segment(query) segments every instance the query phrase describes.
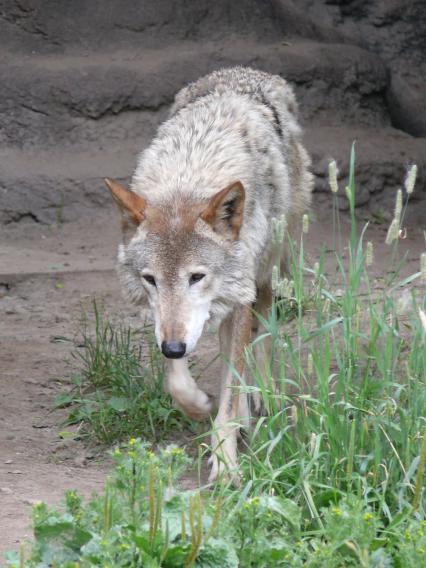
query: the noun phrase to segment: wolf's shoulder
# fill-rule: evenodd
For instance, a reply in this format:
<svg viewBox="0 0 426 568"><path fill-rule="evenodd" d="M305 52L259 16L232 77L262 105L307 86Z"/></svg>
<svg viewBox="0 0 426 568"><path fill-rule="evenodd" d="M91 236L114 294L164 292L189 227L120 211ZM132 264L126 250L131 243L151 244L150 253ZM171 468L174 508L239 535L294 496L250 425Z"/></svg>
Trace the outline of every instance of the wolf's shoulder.
<svg viewBox="0 0 426 568"><path fill-rule="evenodd" d="M297 103L292 88L282 77L248 67L236 67L220 69L200 78L182 89L176 94L174 102L170 112L170 117L200 99L209 95L223 96L229 93L245 95L262 104L266 102L285 106L287 111L297 116Z"/></svg>

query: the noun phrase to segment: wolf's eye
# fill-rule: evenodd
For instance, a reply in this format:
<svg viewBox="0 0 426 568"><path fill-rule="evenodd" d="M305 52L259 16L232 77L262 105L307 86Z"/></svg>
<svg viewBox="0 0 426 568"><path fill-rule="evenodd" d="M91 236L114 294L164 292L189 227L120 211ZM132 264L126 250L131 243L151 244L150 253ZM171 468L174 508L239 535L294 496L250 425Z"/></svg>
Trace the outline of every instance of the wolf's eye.
<svg viewBox="0 0 426 568"><path fill-rule="evenodd" d="M155 279L152 275L146 274L142 276L145 280L147 282L151 285L155 287L156 287L156 283Z"/></svg>
<svg viewBox="0 0 426 568"><path fill-rule="evenodd" d="M195 273L191 275L189 279L189 284L192 285L198 282L204 278L205 276L205 274L201 273Z"/></svg>

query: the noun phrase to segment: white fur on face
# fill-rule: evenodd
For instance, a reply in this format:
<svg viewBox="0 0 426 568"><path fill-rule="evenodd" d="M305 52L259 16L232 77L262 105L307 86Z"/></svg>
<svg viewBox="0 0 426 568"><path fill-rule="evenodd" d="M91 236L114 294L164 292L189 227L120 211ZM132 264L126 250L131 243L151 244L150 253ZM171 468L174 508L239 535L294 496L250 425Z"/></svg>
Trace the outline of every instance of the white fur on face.
<svg viewBox="0 0 426 568"><path fill-rule="evenodd" d="M187 332L186 333L185 342L187 346L187 352L191 352L195 347L202 333L205 323L210 317L210 308L211 302L210 299L199 304L191 310L190 317L186 327Z"/></svg>
<svg viewBox="0 0 426 568"><path fill-rule="evenodd" d="M205 323L210 317L211 299L210 294L205 297L198 295L192 295L178 303L179 307L176 311L169 305L165 304L161 305L161 299L155 290L148 293L148 301L154 322L154 328L157 345L161 350L161 344L164 339L162 335L163 321L164 316L170 319L180 319L185 332L184 337L176 337L175 340L185 342L187 347L186 352L188 353L194 350L199 339L203 331Z"/></svg>
<svg viewBox="0 0 426 568"><path fill-rule="evenodd" d="M161 350L161 344L163 339L161 335L161 322L160 311L158 308L158 303L157 298L154 299L150 293L148 300L150 307L150 311L152 315L154 322L154 331L157 344L158 348Z"/></svg>
<svg viewBox="0 0 426 568"><path fill-rule="evenodd" d="M162 340L161 333L160 328L161 330L161 322L159 317L158 310L153 310L154 318L154 322L155 326L154 327L155 331L155 335L158 347L161 351L161 346Z"/></svg>

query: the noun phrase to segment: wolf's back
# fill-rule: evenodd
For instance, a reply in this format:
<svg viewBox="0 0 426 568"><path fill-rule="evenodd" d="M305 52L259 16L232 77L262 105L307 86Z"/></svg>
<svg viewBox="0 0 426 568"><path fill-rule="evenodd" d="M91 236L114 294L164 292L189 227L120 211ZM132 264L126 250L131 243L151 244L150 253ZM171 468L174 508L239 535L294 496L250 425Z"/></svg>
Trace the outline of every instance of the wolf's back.
<svg viewBox="0 0 426 568"><path fill-rule="evenodd" d="M297 116L298 110L296 100L292 89L284 79L279 76L246 67L235 67L222 69L205 76L190 84L178 92L170 112L171 117L180 110L208 95L215 95L219 96L231 93L245 95L269 108L276 117L277 123L294 133L298 133Z"/></svg>
<svg viewBox="0 0 426 568"><path fill-rule="evenodd" d="M273 200L278 202L278 195L286 195L281 204L281 209L273 212L275 216L285 212L288 232L295 235L298 229L302 215L309 205L313 186L313 177L309 170L310 159L301 141L301 131L298 121L298 108L294 93L289 84L280 76L244 67L233 67L219 70L203 77L178 92L171 110L171 116L178 114L182 110L209 106L216 99L222 99L222 107L226 108L228 104L226 100L227 96L235 105L235 95L240 95L255 105L247 104L247 101L241 101L241 108L249 109L257 105L261 117L272 125L276 136L272 139L260 128L250 134L254 143L249 145L249 151L252 152L253 163L260 164L265 157L257 155L257 148L268 146L267 158L278 172L278 162L285 164L288 173L287 182L282 175L271 184L279 188L274 195ZM265 188L261 179L255 190L258 199L263 199ZM267 176L267 169L262 173ZM265 274L269 273L265 268Z"/></svg>

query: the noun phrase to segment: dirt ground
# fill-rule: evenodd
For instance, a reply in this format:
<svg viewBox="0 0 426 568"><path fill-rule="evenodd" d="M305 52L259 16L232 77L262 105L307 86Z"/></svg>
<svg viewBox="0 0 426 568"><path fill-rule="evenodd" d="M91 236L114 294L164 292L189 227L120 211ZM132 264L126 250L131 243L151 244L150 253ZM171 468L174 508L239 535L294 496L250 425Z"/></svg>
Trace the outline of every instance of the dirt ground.
<svg viewBox="0 0 426 568"><path fill-rule="evenodd" d="M138 311L124 304L114 269L116 246L120 238L117 218L103 214L99 218L53 226L41 225L30 221L0 228L0 239L0 428L0 558L6 550L17 549L21 540L31 537L30 518L31 505L36 501L42 500L50 504L59 503L65 489L75 488L87 495L102 488L108 466L106 461L95 457L82 442L61 439L59 435L64 414L60 411L51 412L54 399L74 370L68 358L73 344L53 341L54 336L74 337L83 307L88 307L93 296L102 300L108 313L123 313L135 323ZM417 272L420 253L426 249L421 225L411 228L408 222L408 236L401 244L401 252L409 251L405 273ZM390 261L389 251L384 242L387 226L371 224L366 237L375 242L375 263L373 270L377 276L386 271ZM320 245L331 243L330 216L323 211L310 226L308 253L314 258ZM200 347L200 356L208 360L215 352L215 342L210 334ZM215 394L217 387L211 373L202 379L205 389Z"/></svg>

